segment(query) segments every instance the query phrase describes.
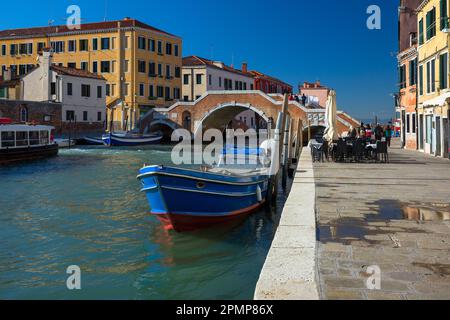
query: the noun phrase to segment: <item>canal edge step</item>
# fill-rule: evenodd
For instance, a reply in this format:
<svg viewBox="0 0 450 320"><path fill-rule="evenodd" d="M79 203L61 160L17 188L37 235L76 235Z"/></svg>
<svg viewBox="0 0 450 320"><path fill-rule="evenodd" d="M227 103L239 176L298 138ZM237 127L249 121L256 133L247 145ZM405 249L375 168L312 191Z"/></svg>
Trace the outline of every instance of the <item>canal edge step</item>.
<svg viewBox="0 0 450 320"><path fill-rule="evenodd" d="M315 182L311 151L309 147L305 147L302 151L290 193L283 209L279 225L257 283L254 296L254 300L319 300L316 270L316 245Z"/></svg>

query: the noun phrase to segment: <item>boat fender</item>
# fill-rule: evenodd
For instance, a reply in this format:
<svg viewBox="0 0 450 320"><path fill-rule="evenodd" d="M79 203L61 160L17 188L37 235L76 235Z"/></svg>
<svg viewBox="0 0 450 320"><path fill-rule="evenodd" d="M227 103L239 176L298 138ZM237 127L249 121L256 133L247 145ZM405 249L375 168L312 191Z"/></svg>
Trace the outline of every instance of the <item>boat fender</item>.
<svg viewBox="0 0 450 320"><path fill-rule="evenodd" d="M262 202L262 192L260 187L259 186L258 184L256 191L257 198L258 202Z"/></svg>

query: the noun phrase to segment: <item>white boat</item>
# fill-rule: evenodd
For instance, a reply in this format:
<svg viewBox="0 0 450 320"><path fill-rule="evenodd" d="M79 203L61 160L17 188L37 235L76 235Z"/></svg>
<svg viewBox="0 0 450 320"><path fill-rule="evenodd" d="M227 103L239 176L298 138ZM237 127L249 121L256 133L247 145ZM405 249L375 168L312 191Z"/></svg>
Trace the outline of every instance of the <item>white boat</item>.
<svg viewBox="0 0 450 320"><path fill-rule="evenodd" d="M55 142L58 144L59 148L68 148L76 145L76 141L72 139L55 139Z"/></svg>

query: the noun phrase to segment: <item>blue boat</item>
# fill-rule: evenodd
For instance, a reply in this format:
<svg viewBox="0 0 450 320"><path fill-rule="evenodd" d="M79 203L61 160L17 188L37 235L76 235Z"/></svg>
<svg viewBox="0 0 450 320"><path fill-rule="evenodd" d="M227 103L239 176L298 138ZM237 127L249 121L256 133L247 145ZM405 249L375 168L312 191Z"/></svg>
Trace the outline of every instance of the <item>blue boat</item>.
<svg viewBox="0 0 450 320"><path fill-rule="evenodd" d="M146 195L151 209L150 213L157 216L168 230L174 230L179 232L190 231L237 220L235 219L242 218L255 211L265 203L269 188L269 169L262 160L254 164L228 165L220 161L217 166L198 170L160 166L143 166L138 177L142 184L142 190ZM246 157L256 157L260 158L264 150L247 150L243 152L234 150L226 150L221 158L225 158L225 154L242 155Z"/></svg>
<svg viewBox="0 0 450 320"><path fill-rule="evenodd" d="M103 144L110 146L138 146L156 144L160 143L163 138L163 135L159 133L143 135L142 134L124 133L123 134L119 133L113 133L109 134L102 135Z"/></svg>

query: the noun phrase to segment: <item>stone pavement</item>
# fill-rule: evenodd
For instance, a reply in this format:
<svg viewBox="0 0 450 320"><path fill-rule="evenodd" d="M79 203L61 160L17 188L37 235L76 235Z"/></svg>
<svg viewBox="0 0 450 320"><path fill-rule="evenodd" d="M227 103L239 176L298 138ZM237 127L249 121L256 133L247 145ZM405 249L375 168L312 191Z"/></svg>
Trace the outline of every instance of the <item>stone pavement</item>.
<svg viewBox="0 0 450 320"><path fill-rule="evenodd" d="M314 163L316 182L316 211L318 222L318 254L317 258L319 291L321 299L450 299L450 160L435 158L418 152L402 150L394 146L390 151L391 160L389 164L368 163ZM367 285L368 279L375 285L373 271L370 266L380 267L381 283L380 290L369 290Z"/></svg>

